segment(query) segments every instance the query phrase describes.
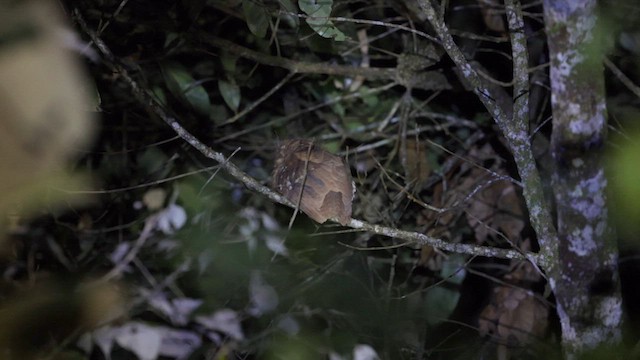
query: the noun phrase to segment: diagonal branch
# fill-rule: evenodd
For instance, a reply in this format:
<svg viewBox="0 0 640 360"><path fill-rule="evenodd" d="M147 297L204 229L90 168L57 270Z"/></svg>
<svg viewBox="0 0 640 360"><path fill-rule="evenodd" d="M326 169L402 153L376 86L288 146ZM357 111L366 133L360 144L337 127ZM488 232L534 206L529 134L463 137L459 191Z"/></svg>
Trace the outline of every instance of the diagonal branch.
<svg viewBox="0 0 640 360"><path fill-rule="evenodd" d="M256 51L237 44L233 42L214 36L208 35L201 37L201 41L231 54L245 58L265 65L283 68L295 73L336 75L347 76L362 76L368 79L374 80L378 79L385 80L390 80L394 79L396 72L394 68L360 67L334 64L297 61L286 58L271 55Z"/></svg>
<svg viewBox="0 0 640 360"><path fill-rule="evenodd" d="M292 73L337 75L338 76L362 77L371 80L389 80L394 81L406 87L411 87L429 90L443 90L450 89L450 85L444 76L440 71L423 71L419 75L412 72L408 74L400 67L391 68L354 66L331 64L320 62L309 62L299 61L267 54L250 49L227 40L215 36L205 35L199 38L200 41L216 48L222 49L226 52L254 61L260 64L287 69Z"/></svg>

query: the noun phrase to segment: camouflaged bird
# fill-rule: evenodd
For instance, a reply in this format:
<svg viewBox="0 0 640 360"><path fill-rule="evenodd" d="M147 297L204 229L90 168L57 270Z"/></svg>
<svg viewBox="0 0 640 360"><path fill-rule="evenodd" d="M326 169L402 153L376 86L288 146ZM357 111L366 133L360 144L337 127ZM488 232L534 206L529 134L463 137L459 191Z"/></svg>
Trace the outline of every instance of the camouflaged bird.
<svg viewBox="0 0 640 360"><path fill-rule="evenodd" d="M345 225L350 221L352 212L352 203L355 191L350 171L342 158L326 151L309 139L291 139L285 141L279 146L275 163L272 180L272 187L295 205L300 201L300 209L311 218L319 223L323 223L332 218L337 220L340 224ZM305 188L300 198L303 183Z"/></svg>

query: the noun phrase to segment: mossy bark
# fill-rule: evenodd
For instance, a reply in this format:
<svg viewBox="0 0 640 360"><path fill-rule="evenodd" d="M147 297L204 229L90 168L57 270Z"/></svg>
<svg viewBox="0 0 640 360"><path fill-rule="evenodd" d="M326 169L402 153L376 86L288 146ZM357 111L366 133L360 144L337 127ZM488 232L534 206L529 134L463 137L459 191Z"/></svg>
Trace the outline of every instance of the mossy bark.
<svg viewBox="0 0 640 360"><path fill-rule="evenodd" d="M553 176L553 189L556 201L559 245L558 274L552 281L561 322L565 352L570 357L608 343L615 343L621 340L622 306L617 265L618 253L614 234L609 225L606 196L607 179L604 174L602 158L606 133L606 108L603 69L603 49L598 47L596 1L544 0L545 20L551 64L550 69L553 115L552 154L555 161L555 172Z"/></svg>

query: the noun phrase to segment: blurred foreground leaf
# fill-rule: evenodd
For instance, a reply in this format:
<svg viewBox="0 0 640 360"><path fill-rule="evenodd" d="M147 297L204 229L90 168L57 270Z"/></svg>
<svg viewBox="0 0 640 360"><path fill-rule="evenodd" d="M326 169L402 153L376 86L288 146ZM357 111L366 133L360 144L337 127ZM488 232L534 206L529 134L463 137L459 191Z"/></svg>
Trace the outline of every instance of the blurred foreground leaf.
<svg viewBox="0 0 640 360"><path fill-rule="evenodd" d="M95 121L87 110L92 108L91 87L87 84L77 61L68 49L74 45L58 34L70 32L63 24L56 8L50 2L40 1L3 3L0 7L0 58L0 194L0 211L2 215L17 208L28 210L62 201L68 194L48 191L50 187L80 188L86 179L73 176L61 170L66 162L83 154L82 150L93 137Z"/></svg>
<svg viewBox="0 0 640 360"><path fill-rule="evenodd" d="M633 238L637 238L637 232L640 231L640 204L637 199L640 199L640 166L640 134L636 133L629 137L630 141L625 144L613 155L610 164L610 177L612 184L613 199L616 205L612 207L614 213L619 219L618 223L622 230L627 232L627 235L632 235Z"/></svg>

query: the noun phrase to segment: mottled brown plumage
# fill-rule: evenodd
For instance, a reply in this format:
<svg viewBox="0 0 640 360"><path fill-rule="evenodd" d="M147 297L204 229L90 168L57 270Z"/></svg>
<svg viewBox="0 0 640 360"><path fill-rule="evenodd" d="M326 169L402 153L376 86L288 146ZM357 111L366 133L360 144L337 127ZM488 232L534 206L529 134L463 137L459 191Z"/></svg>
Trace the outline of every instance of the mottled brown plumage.
<svg viewBox="0 0 640 360"><path fill-rule="evenodd" d="M354 187L349 168L341 158L324 150L308 139L291 139L283 142L279 147L273 173L272 182L272 187L296 205L300 197L303 182L304 188L300 202L300 210L319 223L324 223L327 219L335 218L343 225L347 224L351 218ZM305 165L307 170L305 179Z"/></svg>

